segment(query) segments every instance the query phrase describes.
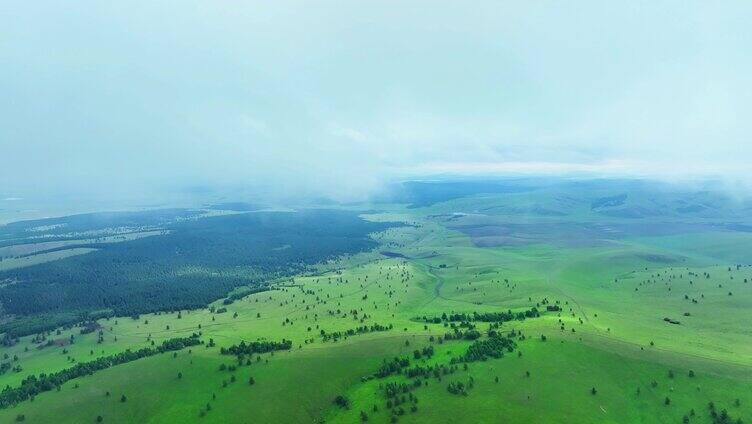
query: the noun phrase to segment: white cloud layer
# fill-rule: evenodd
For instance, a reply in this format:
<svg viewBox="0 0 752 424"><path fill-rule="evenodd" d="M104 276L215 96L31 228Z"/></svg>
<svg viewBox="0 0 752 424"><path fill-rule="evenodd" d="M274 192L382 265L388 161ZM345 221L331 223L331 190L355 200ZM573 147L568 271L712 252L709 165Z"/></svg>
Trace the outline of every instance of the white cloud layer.
<svg viewBox="0 0 752 424"><path fill-rule="evenodd" d="M752 3L744 1L599 2L432 2L428 1L302 2L163 2L32 2L11 0L0 4L0 86L5 101L0 103L0 195L15 196L61 191L121 194L172 189L183 186L245 186L281 196L320 195L356 200L377 191L390 179L430 174L571 173L687 179L713 176L744 186L752 180L748 165L752 154L752 31L747 18L752 15Z"/></svg>

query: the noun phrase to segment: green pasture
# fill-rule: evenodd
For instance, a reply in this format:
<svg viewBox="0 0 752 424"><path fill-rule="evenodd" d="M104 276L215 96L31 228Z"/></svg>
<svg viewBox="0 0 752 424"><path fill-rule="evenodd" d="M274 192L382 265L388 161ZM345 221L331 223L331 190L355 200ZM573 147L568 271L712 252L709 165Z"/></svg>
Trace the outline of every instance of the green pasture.
<svg viewBox="0 0 752 424"><path fill-rule="evenodd" d="M40 349L31 336L22 338L18 344L0 349L20 370L0 374L0 386L17 386L26 376L57 371L79 362L198 332L206 345L142 359L79 378L0 413L0 422L13 422L20 414L30 423L95 423L98 416L111 423L258 422L359 422L362 410L371 422L473 422L681 423L685 415L694 423L711 423L709 402L748 423L752 416L752 267L746 266L752 234L716 232L665 236L634 235L597 246L567 247L555 242L477 247L469 236L432 215L475 209L482 200L475 198L443 203L423 210L400 209L366 216L374 220L400 219L413 225L390 229L372 236L381 243L378 251L329 263L318 275L299 276L275 284L274 290L253 294L226 306L219 301L204 309L100 320L103 342L99 343L98 331L82 335L78 326L47 335L54 345ZM535 306L543 312L539 318L503 323L501 329L523 332L517 351L499 359L475 362L440 381L432 379L412 392L418 399L416 411L398 415L387 407L382 387L389 381L408 382L404 375L369 380L382 361L432 345L436 355L416 363L442 363L465 352L468 341L434 341L449 330L442 324L425 324L421 319L444 313L518 311ZM220 354L219 348L245 341L292 339L292 350L258 355L234 371L220 371L220 365L236 363L235 357ZM321 331L331 333L376 324L392 328L323 342ZM469 380L474 382L466 397L447 392L448 382ZM578 220L588 218L585 206L571 209ZM349 409L332 402L338 394L349 399ZM562 311L545 312L546 305L558 305Z"/></svg>

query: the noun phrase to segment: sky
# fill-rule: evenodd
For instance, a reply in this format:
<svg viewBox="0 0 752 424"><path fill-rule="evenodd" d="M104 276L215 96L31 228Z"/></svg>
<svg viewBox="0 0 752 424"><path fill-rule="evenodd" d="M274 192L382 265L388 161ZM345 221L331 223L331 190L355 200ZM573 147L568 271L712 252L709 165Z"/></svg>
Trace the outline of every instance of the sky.
<svg viewBox="0 0 752 424"><path fill-rule="evenodd" d="M336 1L166 1L77 2L4 0L0 6L0 195L5 199L76 193L98 198L234 187L278 197L321 196L346 201L368 198L394 180L445 175L583 175L645 177L682 181L712 177L745 189L752 187L752 24L752 1L657 1Z"/></svg>

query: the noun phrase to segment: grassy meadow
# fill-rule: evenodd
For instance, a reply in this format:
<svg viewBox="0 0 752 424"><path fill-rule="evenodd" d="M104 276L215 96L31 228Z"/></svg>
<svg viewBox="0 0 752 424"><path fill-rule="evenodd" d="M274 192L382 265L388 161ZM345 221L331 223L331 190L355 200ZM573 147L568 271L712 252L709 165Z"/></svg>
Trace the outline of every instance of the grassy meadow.
<svg viewBox="0 0 752 424"><path fill-rule="evenodd" d="M35 336L22 337L18 343L0 350L14 368L0 375L0 386L18 386L25 377L62 370L79 363L197 333L204 344L143 358L86 375L0 411L0 422L75 423L296 422L378 422L437 423L447 422L710 423L752 420L752 269L749 265L752 233L719 231L700 225L690 231L628 232L622 217L594 230L588 210L575 208L567 219L545 213L510 229L499 227L512 195L463 198L414 209L396 206L363 215L373 221L402 221L407 225L372 234L378 249L332 261L315 272L275 281L271 289L229 302L216 301L207 308L101 319L96 330L82 335L80 326L49 332L43 343ZM456 323L438 319L442 314L520 312L535 307L541 316L498 323L494 330L513 339L516 346L500 358L456 362L496 324L476 321L466 324L484 335L479 339L445 337ZM379 367L395 358L409 358L411 367L447 366L449 372L415 379L403 372L377 377ZM220 350L242 342L291 340L291 349L235 357ZM482 206L504 213L471 214ZM547 232L536 232L531 227L554 223ZM389 387L403 387L394 398L386 395ZM496 231L493 244L480 231ZM620 232L618 237L605 237L611 230ZM462 382L459 394L449 389ZM431 354L415 354L431 346ZM516 208L531 207L518 200Z"/></svg>

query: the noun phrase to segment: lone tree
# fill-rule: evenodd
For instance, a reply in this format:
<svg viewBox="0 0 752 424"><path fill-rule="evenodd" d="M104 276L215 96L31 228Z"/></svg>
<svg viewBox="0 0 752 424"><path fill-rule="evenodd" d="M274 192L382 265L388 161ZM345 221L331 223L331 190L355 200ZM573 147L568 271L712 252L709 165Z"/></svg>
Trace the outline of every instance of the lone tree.
<svg viewBox="0 0 752 424"><path fill-rule="evenodd" d="M338 406L344 408L349 408L349 401L346 397L342 395L338 395L334 400L334 403Z"/></svg>
<svg viewBox="0 0 752 424"><path fill-rule="evenodd" d="M595 387L592 387L591 389L591 393L592 395L596 395L597 393L597 391Z"/></svg>
<svg viewBox="0 0 752 424"><path fill-rule="evenodd" d="M125 395L123 394L120 399L121 402L126 402L127 399Z"/></svg>

